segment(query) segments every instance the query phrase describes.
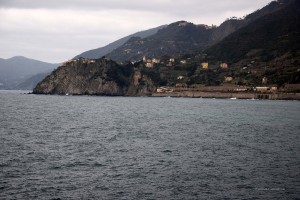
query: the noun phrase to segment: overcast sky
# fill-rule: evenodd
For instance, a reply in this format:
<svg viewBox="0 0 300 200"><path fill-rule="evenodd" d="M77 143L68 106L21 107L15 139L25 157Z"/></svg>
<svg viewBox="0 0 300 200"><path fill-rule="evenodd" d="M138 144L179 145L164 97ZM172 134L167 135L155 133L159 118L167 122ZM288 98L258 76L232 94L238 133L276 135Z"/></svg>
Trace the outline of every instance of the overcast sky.
<svg viewBox="0 0 300 200"><path fill-rule="evenodd" d="M197 24L218 25L228 18L233 16L242 17L268 4L272 0L145 0L39 0L0 0L0 58L8 58L19 55L47 62L58 63L69 59L84 51L104 46L120 38L136 32L181 20L185 20Z"/></svg>

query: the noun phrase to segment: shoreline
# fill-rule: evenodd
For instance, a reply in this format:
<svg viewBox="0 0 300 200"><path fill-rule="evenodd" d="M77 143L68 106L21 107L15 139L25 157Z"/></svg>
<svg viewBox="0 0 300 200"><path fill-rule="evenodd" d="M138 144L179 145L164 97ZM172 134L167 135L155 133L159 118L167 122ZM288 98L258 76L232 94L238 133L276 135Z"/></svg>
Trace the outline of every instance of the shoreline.
<svg viewBox="0 0 300 200"><path fill-rule="evenodd" d="M42 93L37 95L48 95L71 96L102 96L111 97L109 96L115 97L119 96L120 97L166 97L191 98L195 98L228 99L246 99L269 100L295 100L300 101L300 93L268 93L234 92L213 92L193 91L176 91L172 92L165 92L161 93L155 92L151 94L142 95L136 96L120 95L86 94L50 94ZM4 92L13 93L15 92L17 93L30 94L36 94L29 90L1 90L3 94Z"/></svg>
<svg viewBox="0 0 300 200"><path fill-rule="evenodd" d="M300 100L300 93L247 93L235 92L237 93L231 92L210 92L190 91L182 91L178 92L173 92L157 93L153 93L152 96L155 97L176 97L197 98L207 98L226 99L255 99L276 100Z"/></svg>

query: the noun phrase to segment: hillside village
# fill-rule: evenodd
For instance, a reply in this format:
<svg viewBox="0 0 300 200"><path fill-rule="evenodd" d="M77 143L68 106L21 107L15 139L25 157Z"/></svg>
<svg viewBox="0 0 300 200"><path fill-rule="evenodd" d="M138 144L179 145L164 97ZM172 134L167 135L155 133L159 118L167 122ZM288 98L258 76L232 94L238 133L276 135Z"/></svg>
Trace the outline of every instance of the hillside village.
<svg viewBox="0 0 300 200"><path fill-rule="evenodd" d="M172 96L209 97L218 93L220 94L215 97L234 97L236 96L240 98L270 98L270 95L293 93L300 93L300 84L287 83L280 85L272 83L269 78L259 71L258 72L255 66L255 61L251 61L245 66L240 66L239 71L244 71L249 74L259 77L254 80L242 80L246 77L239 77L236 66L220 61L216 62L207 60L207 54L200 54L196 55L187 55L179 57L166 56L159 58L147 58L144 56L142 60L129 63L133 68L137 68L141 70L141 73L135 81L135 84L143 84L140 79L144 76L148 76L155 84L155 90L152 91L151 96ZM62 66L72 66L80 63L85 66L95 64L96 59L79 58L64 62ZM119 65L128 65L128 62L120 62ZM296 69L296 73L300 73L300 69ZM293 97L287 96L287 99ZM109 59L103 57L103 59Z"/></svg>
<svg viewBox="0 0 300 200"><path fill-rule="evenodd" d="M106 95L143 96L176 96L230 98L255 98L278 99L300 99L300 19L300 1L293 0L285 1L281 0L272 2L263 8L241 19L229 19L217 27L198 25L183 21L175 22L159 30L153 35L144 38L135 36L130 38L124 44L99 58L84 58L80 57L66 62L49 77L36 87L35 93L48 93L61 94L66 93L83 94Z"/></svg>

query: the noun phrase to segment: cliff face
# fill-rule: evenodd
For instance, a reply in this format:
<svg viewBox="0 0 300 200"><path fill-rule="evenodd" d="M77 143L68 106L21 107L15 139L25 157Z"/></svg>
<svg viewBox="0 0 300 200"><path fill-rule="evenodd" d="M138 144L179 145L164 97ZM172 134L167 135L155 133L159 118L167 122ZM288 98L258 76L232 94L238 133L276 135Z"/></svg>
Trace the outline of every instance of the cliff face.
<svg viewBox="0 0 300 200"><path fill-rule="evenodd" d="M156 87L154 82L146 75L142 73L140 69L135 69L133 73L132 79L126 94L128 96L148 96L152 95L153 91L155 91L157 87Z"/></svg>
<svg viewBox="0 0 300 200"><path fill-rule="evenodd" d="M36 86L33 91L34 94L67 94L84 95L82 94L94 95L123 96L128 95L132 96L139 95L147 95L152 93L156 89L152 81L142 74L138 67L131 64L123 65L119 65L115 62L103 58L101 59L91 60L83 59L73 60L65 63L54 71Z"/></svg>

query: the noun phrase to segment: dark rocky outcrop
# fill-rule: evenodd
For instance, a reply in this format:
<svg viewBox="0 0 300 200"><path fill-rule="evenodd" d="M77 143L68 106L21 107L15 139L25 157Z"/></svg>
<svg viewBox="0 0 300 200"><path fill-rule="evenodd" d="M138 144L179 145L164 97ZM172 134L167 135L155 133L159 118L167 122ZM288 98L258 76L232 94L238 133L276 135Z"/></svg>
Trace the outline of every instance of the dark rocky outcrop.
<svg viewBox="0 0 300 200"><path fill-rule="evenodd" d="M33 91L34 94L57 94L90 95L124 96L128 95L132 96L139 95L137 96L150 95L156 88L152 80L142 73L139 67L139 63L133 64L129 63L124 65L120 65L113 61L103 58L94 60L80 59L68 61L54 71L36 86Z"/></svg>

